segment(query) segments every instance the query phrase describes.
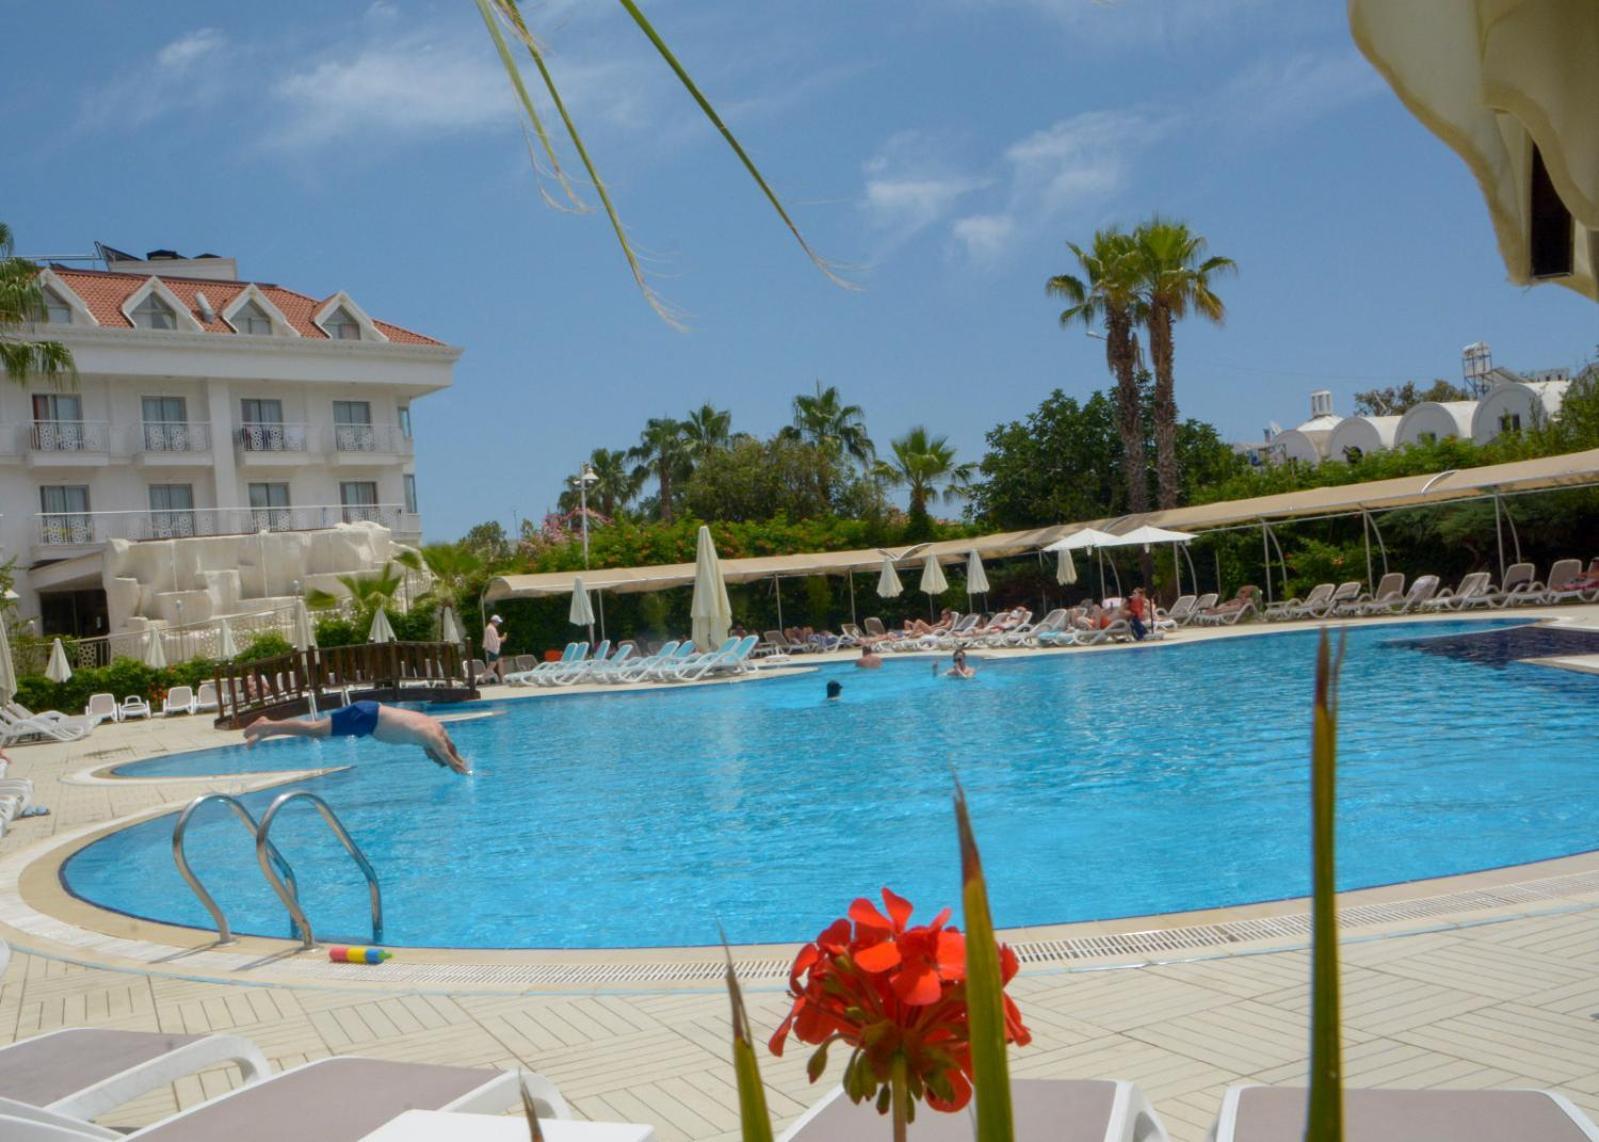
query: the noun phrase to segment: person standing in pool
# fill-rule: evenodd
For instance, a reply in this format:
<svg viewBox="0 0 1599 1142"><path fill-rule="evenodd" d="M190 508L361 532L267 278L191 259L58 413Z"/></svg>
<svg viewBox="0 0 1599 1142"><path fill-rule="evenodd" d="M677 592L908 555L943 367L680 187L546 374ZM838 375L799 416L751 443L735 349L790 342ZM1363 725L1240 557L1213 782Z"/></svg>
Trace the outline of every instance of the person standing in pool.
<svg viewBox="0 0 1599 1142"><path fill-rule="evenodd" d="M334 710L328 716L313 720L260 718L243 730L248 748L266 738L280 736L321 738L343 736L362 737L369 736L387 744L418 746L435 763L464 775L472 775L471 766L459 753L439 720L419 712L364 700Z"/></svg>
<svg viewBox="0 0 1599 1142"><path fill-rule="evenodd" d="M947 677L963 679L975 678L976 670L967 664L965 649L961 648L954 651L952 668L945 673Z"/></svg>
<svg viewBox="0 0 1599 1142"><path fill-rule="evenodd" d="M825 689L827 701L838 701L841 697L843 688L841 683L837 680L831 680L827 682Z"/></svg>

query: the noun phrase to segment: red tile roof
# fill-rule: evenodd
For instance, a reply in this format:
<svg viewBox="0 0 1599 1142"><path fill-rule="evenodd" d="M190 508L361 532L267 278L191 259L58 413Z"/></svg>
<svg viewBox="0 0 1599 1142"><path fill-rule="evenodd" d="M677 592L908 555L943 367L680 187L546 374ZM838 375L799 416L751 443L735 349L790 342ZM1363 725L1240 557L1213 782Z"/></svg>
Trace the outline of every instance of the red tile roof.
<svg viewBox="0 0 1599 1142"><path fill-rule="evenodd" d="M76 269L52 265L52 272L79 296L102 327L131 328L132 324L121 311L128 298L153 276L185 303L191 316L209 333L231 334L235 332L220 316L234 298L252 283L242 281L216 280ZM328 339L326 334L311 319L332 297L319 299L272 284L254 283L257 289L276 306L303 338ZM441 341L374 318L373 324L394 344L443 345ZM195 294L203 291L216 316L207 323L198 309Z"/></svg>

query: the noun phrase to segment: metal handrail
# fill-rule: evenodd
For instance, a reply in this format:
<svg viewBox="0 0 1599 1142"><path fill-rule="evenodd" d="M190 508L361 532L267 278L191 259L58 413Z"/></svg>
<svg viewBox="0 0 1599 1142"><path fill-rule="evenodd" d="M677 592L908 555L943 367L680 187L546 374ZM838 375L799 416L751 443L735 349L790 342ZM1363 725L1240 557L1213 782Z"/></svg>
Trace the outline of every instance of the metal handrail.
<svg viewBox="0 0 1599 1142"><path fill-rule="evenodd" d="M354 858L367 881L371 907L373 942L380 943L382 939L382 914L381 895L377 876L370 863L331 807L320 797L304 790L292 790L277 797L263 815L256 830L258 862L264 874L300 930L303 948L309 949L314 946L312 927L299 903L297 891L289 891L272 866L269 832L278 812L288 803L297 799L305 799L313 804L349 854Z"/></svg>
<svg viewBox="0 0 1599 1142"><path fill-rule="evenodd" d="M174 827L172 839L173 856L178 869L185 881L216 922L220 945L236 942L225 916L211 895L193 872L186 855L184 839L190 818L202 804L212 801L227 803L254 836L258 830L257 822L237 798L226 794L212 792L196 797L181 813ZM268 842L268 859L282 867L289 891L298 896L297 884L292 870L276 848Z"/></svg>

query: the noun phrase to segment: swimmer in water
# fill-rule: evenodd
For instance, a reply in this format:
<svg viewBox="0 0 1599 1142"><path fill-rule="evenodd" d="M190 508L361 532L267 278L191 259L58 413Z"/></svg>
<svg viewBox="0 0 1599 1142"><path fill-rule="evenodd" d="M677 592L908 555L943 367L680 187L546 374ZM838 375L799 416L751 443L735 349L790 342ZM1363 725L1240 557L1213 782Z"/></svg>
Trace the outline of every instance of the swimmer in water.
<svg viewBox="0 0 1599 1142"><path fill-rule="evenodd" d="M471 766L459 753L443 726L437 719L419 712L369 701L359 701L334 710L328 716L313 720L260 718L243 730L247 746L252 747L265 738L279 736L322 738L339 736L372 737L387 744L419 746L434 763L464 775L472 775Z"/></svg>
<svg viewBox="0 0 1599 1142"><path fill-rule="evenodd" d="M976 670L967 664L965 649L961 648L954 652L952 668L945 673L947 677L963 679L975 678Z"/></svg>
<svg viewBox="0 0 1599 1142"><path fill-rule="evenodd" d="M826 700L831 701L835 701L840 700L843 688L841 682L834 680L829 680L826 685Z"/></svg>

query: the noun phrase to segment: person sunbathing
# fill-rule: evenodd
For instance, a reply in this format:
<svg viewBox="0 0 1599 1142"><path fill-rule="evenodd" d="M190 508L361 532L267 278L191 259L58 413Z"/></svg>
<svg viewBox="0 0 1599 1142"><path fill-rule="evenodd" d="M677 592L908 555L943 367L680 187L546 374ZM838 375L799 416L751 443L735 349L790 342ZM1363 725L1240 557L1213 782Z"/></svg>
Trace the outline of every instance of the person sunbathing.
<svg viewBox="0 0 1599 1142"><path fill-rule="evenodd" d="M333 710L329 716L311 720L259 718L243 730L248 748L269 737L282 736L321 738L343 736L361 737L370 736L386 744L418 746L436 764L464 775L472 775L471 766L459 753L439 720L419 712L364 700Z"/></svg>

